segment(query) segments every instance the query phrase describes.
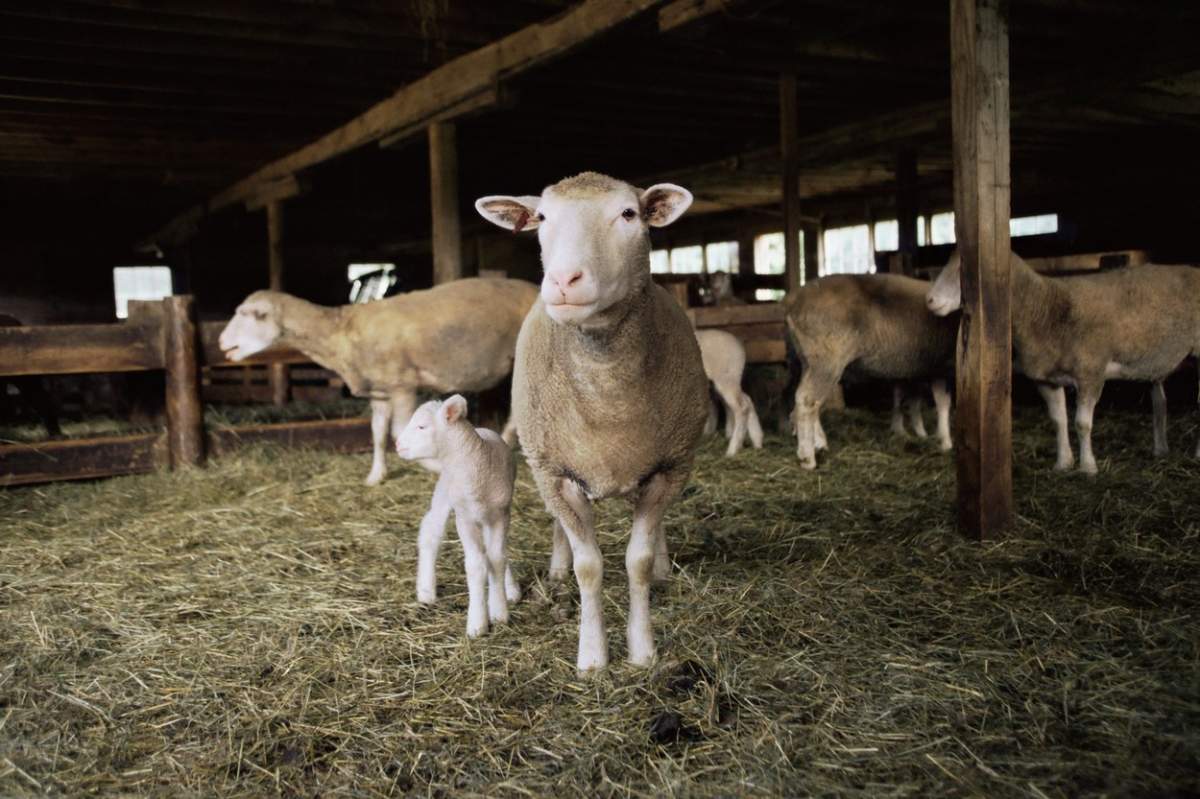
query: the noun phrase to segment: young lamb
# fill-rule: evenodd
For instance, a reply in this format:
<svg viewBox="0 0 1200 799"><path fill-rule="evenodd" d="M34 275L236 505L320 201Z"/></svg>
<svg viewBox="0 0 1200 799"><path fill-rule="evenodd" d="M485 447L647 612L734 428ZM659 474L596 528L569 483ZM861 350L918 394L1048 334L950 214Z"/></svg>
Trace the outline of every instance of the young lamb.
<svg viewBox="0 0 1200 799"><path fill-rule="evenodd" d="M821 408L849 365L857 375L893 381L936 381L952 371L955 355L957 319L934 318L925 311L926 282L894 274L830 275L791 293L785 301L786 321L791 344L805 368L795 395L794 424L797 437L797 453L803 467L812 470L816 465L815 452L826 444L819 417ZM938 412L938 439L943 450L950 448L949 414L950 398L944 382L935 384L934 396Z"/></svg>
<svg viewBox="0 0 1200 799"><path fill-rule="evenodd" d="M512 231L537 228L545 271L540 297L521 328L513 377L513 404L523 449L544 502L557 519L552 574L561 574L571 556L580 590L580 632L577 665L582 672L607 666L608 652L602 609L602 561L592 517L592 501L623 495L633 500L633 523L625 558L629 582L628 659L636 665L650 665L656 654L649 613L650 577L666 577L670 566L661 524L664 513L687 481L707 414L707 386L700 351L687 316L673 297L649 278L649 228L670 224L691 205L691 193L677 186L662 183L643 190L590 171L548 186L540 197L488 196L475 203L486 219Z"/></svg>
<svg viewBox="0 0 1200 799"><path fill-rule="evenodd" d="M708 285L711 304L717 306L744 305L745 301L734 295L732 275L725 272L713 272L708 277Z"/></svg>
<svg viewBox="0 0 1200 799"><path fill-rule="evenodd" d="M704 371L708 379L712 382L726 409L726 432L729 439L726 455L731 456L738 454L747 436L756 449L762 449L763 433L752 399L742 390L741 384L746 358L744 345L737 337L723 330L702 329L695 332L700 349ZM706 435L715 429L715 418L711 416L705 428Z"/></svg>
<svg viewBox="0 0 1200 799"><path fill-rule="evenodd" d="M495 386L511 373L517 335L522 322L537 295L537 287L525 281L497 278L468 278L370 303L329 307L319 306L280 291L257 291L246 297L220 336L219 343L227 358L235 363L276 343L298 349L317 362L341 375L353 395L371 398L373 463L365 484L376 485L386 477L386 446L389 429L394 437L403 429L416 406L417 390L424 389L440 393L482 391ZM504 439L512 444L514 429L511 419L504 432Z"/></svg>
<svg viewBox="0 0 1200 799"><path fill-rule="evenodd" d="M431 604L436 600L436 559L451 510L454 514L456 526L463 549L469 597L467 637L477 637L488 630L489 619L493 625L508 622L508 603L520 600L520 590L508 567L506 542L516 466L509 446L492 430L472 427L467 418L467 401L459 394L444 400L426 402L418 408L396 439L396 449L401 458L437 463L439 474L429 509L421 523L418 544L417 598L420 603Z"/></svg>
<svg viewBox="0 0 1200 799"><path fill-rule="evenodd" d="M1076 388L1076 427L1079 440L1079 465L1082 472L1094 475L1098 470L1091 439L1094 410L1107 379L1124 379L1151 382L1154 417L1154 454L1166 454L1166 402L1161 382L1189 356L1200 356L1200 269L1188 266L1144 265L1086 275L1055 278L1040 276L1015 253L1011 257L1013 367L1037 383L1056 427L1057 449L1056 468L1063 471L1075 465L1069 438L1064 386ZM961 308L961 261L956 251L927 293L928 309L940 317Z"/></svg>

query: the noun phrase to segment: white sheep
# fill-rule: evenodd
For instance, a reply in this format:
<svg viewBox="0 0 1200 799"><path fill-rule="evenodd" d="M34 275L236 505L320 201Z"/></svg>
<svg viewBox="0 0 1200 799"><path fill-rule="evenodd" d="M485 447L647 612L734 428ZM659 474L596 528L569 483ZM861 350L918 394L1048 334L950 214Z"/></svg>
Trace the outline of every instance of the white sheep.
<svg viewBox="0 0 1200 799"><path fill-rule="evenodd" d="M1144 265L1085 275L1053 278L1039 275L1014 252L1011 256L1013 367L1036 382L1056 427L1057 450L1056 469L1071 469L1075 462L1068 435L1065 387L1076 388L1076 427L1079 440L1079 465L1082 472L1095 475L1097 467L1091 440L1094 410L1107 379L1121 379L1151 382L1154 417L1154 454L1166 454L1166 400L1161 382L1189 356L1200 356L1200 269L1188 266ZM961 308L961 260L957 250L927 293L928 309L938 316L949 314Z"/></svg>
<svg viewBox="0 0 1200 799"><path fill-rule="evenodd" d="M695 334L700 348L705 374L714 386L726 409L726 434L729 439L726 455L731 456L738 454L747 436L756 449L761 449L763 444L763 431L752 400L743 390L741 386L746 359L745 349L740 339L726 331L714 329L699 329ZM706 435L715 429L715 416L711 414L705 428Z"/></svg>
<svg viewBox="0 0 1200 799"><path fill-rule="evenodd" d="M598 173L584 173L547 187L540 197L488 196L476 201L476 208L487 219L509 230L538 229L544 270L541 293L520 332L513 378L513 403L522 445L540 493L557 522L551 574L562 574L571 556L580 590L580 632L577 665L582 672L607 666L608 654L601 595L603 563L593 523L591 502L614 496L629 496L635 508L625 561L629 581L628 658L633 665L650 665L656 654L648 607L651 577L667 577L670 565L661 524L664 512L686 484L707 413L707 383L699 349L687 316L673 297L649 278L649 228L670 224L691 205L691 193L677 186L661 183L643 191Z"/></svg>
<svg viewBox="0 0 1200 799"><path fill-rule="evenodd" d="M785 304L787 327L792 347L803 362L803 374L796 392L793 420L797 437L797 453L803 467L813 469L816 465L815 452L827 445L819 416L821 408L849 366L856 375L892 381L937 381L953 369L958 320L933 318L925 310L925 295L928 283L899 275L877 274L872 275L832 275L806 285L788 295ZM938 411L938 439L943 450L952 447L949 426L950 397L943 382L935 383L934 395Z"/></svg>
<svg viewBox="0 0 1200 799"><path fill-rule="evenodd" d="M418 407L396 439L396 449L401 458L436 464L439 475L429 509L421 523L418 544L417 598L423 605L436 601L436 560L451 510L454 514L457 531L462 545L469 597L466 634L473 639L487 631L489 625L508 622L508 603L520 600L521 592L508 567L506 543L516 466L510 448L493 430L472 427L467 418L467 401L459 394L444 400L427 402Z"/></svg>
<svg viewBox="0 0 1200 799"><path fill-rule="evenodd" d="M394 438L405 425L417 404L417 392L423 389L439 393L484 391L497 385L511 372L516 340L522 321L537 295L537 287L525 281L497 278L468 278L370 303L323 307L279 291L256 291L243 300L218 340L228 360L238 362L275 344L294 348L341 376L353 395L371 398L373 463L365 483L376 486L386 475L386 446L389 429ZM515 430L511 420L503 435L511 444Z"/></svg>

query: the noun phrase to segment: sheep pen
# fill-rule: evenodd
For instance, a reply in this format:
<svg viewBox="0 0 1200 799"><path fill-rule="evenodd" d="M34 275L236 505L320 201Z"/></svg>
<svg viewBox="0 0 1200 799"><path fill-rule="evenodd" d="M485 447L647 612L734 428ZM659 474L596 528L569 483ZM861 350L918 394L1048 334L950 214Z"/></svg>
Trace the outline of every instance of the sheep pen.
<svg viewBox="0 0 1200 799"><path fill-rule="evenodd" d="M933 443L891 439L886 415L854 410L830 418L831 452L816 473L799 468L790 438L769 434L765 448L727 461L719 438L704 439L692 481L665 520L676 568L653 602L659 659L650 670L626 666L619 623L608 632L614 663L599 675L581 679L574 668L577 591L545 580L551 526L524 463L519 468L510 539L513 568L527 595L506 627L474 642L462 636L466 591L459 548L448 546L439 566L440 604L430 609L414 601L416 532L436 477L408 463L379 490L361 488L362 457L264 447L241 450L202 469L0 491L0 795L349 796L1164 795L1200 791L1200 463L1181 452L1151 463L1147 457L1149 413L1107 412L1095 430L1104 456L1096 479L1047 469L1054 433L1040 408L1020 408L1014 426L1018 528L1008 540L977 545L953 530L954 462ZM629 520L622 502L597 506L597 528L606 557L605 603L614 622L625 614L620 542ZM1183 417L1172 432L1186 442L1199 432Z"/></svg>

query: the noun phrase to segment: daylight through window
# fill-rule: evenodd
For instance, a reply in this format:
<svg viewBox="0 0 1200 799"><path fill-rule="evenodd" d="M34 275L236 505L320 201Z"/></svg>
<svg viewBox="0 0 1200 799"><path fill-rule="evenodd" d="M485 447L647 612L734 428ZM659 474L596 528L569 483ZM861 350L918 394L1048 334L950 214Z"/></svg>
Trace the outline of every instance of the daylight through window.
<svg viewBox="0 0 1200 799"><path fill-rule="evenodd" d="M117 318L128 318L128 301L133 300L158 300L172 295L172 279L170 266L133 266L115 267L113 271L114 293Z"/></svg>

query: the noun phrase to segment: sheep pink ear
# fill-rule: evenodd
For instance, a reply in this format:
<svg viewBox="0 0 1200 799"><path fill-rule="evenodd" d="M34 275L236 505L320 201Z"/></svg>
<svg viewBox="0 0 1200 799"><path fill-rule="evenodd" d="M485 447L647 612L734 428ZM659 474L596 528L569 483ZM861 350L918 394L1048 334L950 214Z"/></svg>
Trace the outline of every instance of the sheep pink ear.
<svg viewBox="0 0 1200 799"><path fill-rule="evenodd" d="M542 198L535 196L485 196L475 202L476 210L487 220L503 228L517 232L536 229L540 221L537 216L537 208Z"/></svg>
<svg viewBox="0 0 1200 799"><path fill-rule="evenodd" d="M447 423L453 423L465 417L467 412L467 403L464 397L456 394L444 401L441 408L441 417Z"/></svg>
<svg viewBox="0 0 1200 799"><path fill-rule="evenodd" d="M640 199L644 216L648 224L655 227L661 227L671 224L689 208L693 201L693 195L687 190L675 184L663 183L654 185L642 192Z"/></svg>

